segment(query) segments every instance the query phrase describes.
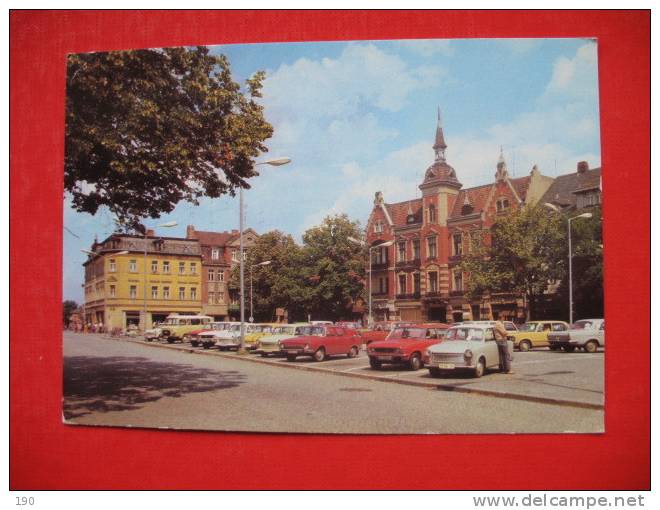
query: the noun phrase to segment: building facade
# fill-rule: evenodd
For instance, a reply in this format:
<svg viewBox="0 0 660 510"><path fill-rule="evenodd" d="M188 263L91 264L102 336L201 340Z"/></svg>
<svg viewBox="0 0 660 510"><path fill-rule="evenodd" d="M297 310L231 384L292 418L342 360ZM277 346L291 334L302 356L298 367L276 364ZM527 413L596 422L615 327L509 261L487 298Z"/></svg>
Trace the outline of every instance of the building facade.
<svg viewBox="0 0 660 510"><path fill-rule="evenodd" d="M202 271L201 276L201 305L203 314L211 316L217 321L228 320L239 316L240 312L238 293L229 289L228 285L232 267L240 262L240 237L238 229L227 232L212 232L195 230L194 225L188 225L186 235L186 239L198 241L200 246ZM243 237L245 249L253 246L258 239L258 235L251 229L245 229Z"/></svg>
<svg viewBox="0 0 660 510"><path fill-rule="evenodd" d="M202 286L202 260L199 240L155 236L153 231L149 230L146 236L123 234L113 234L101 242L94 242L87 260L84 264L85 278L85 320L87 324L101 324L107 329L119 328L126 329L133 324L140 329L151 327L154 322L162 322L170 313L199 314L202 310L201 302Z"/></svg>
<svg viewBox="0 0 660 510"><path fill-rule="evenodd" d="M520 320L525 317L525 304L522 297L509 294L485 295L470 301L464 293L466 277L459 269L461 258L483 243L489 242L489 229L499 216L525 205L534 205L541 200L553 184L553 178L542 175L535 166L526 177L510 178L504 156L501 152L496 165L494 182L464 190L453 167L448 164L446 154L447 147L439 113L434 146L435 158L419 186L422 198L396 203L387 203L381 192L376 192L373 208L367 224L367 242L373 247L390 240L395 242L391 247L373 249L372 270L373 315L375 320L427 320L447 322L498 318Z"/></svg>

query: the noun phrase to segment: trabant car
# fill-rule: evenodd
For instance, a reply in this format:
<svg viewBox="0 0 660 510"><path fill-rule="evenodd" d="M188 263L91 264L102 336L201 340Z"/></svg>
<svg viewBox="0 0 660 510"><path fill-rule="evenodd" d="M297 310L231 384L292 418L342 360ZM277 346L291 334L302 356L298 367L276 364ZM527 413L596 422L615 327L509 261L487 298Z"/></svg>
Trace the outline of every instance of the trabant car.
<svg viewBox="0 0 660 510"><path fill-rule="evenodd" d="M548 334L552 332L565 331L569 328L568 323L561 321L530 321L518 327L518 332L513 333L514 348L518 348L520 351L525 352L533 348L549 346L548 338Z"/></svg>
<svg viewBox="0 0 660 510"><path fill-rule="evenodd" d="M597 351L599 347L604 347L605 343L605 323L604 319L587 319L574 322L570 327L568 331L560 332L553 332L548 335L548 341L551 349L555 350L562 349L567 352L573 352L576 348L580 348L587 352L592 353Z"/></svg>
<svg viewBox="0 0 660 510"><path fill-rule="evenodd" d="M232 325L225 329L213 333L215 340L215 344L220 350L239 349L241 345L241 323L233 323ZM244 323L244 339L250 334L257 332L258 328L255 324Z"/></svg>
<svg viewBox="0 0 660 510"><path fill-rule="evenodd" d="M423 356L428 347L442 341L449 326L443 323L429 323L395 327L383 341L375 341L369 344L367 350L370 365L372 369L380 369L383 364L405 364L412 370L418 370L424 366Z"/></svg>
<svg viewBox="0 0 660 510"><path fill-rule="evenodd" d="M499 367L499 354L497 342L495 341L494 326L487 324L464 324L459 326L453 326L448 330L442 343L434 345L428 348L428 368L431 376L436 377L443 373L461 370L470 370L475 377L481 377L489 367ZM512 356L513 348L513 342L510 335L507 343L510 356Z"/></svg>
<svg viewBox="0 0 660 510"><path fill-rule="evenodd" d="M303 334L302 327L310 325L307 323L295 323L293 324L283 324L273 327L271 334L265 335L258 340L255 350L253 352L260 354L262 357L266 357L272 354L276 355L280 353L279 341Z"/></svg>
<svg viewBox="0 0 660 510"><path fill-rule="evenodd" d="M184 342L189 342L194 347L202 345L204 349L208 349L214 345L216 339L210 340L208 336L206 339L202 337L203 334L226 329L232 325L232 322L226 322L212 322L206 327L186 333L183 339Z"/></svg>
<svg viewBox="0 0 660 510"><path fill-rule="evenodd" d="M299 356L309 356L319 362L330 356L344 354L351 358L356 357L359 353L359 347L361 343L361 336L353 329L334 326L319 326L311 325L301 327L298 336L279 341L280 350L284 352L288 361L293 361Z"/></svg>
<svg viewBox="0 0 660 510"><path fill-rule="evenodd" d="M183 336L189 332L201 329L210 325L213 320L211 316L195 315L188 315L170 314L161 326L161 332L159 339L165 340L169 343L179 342L183 341Z"/></svg>

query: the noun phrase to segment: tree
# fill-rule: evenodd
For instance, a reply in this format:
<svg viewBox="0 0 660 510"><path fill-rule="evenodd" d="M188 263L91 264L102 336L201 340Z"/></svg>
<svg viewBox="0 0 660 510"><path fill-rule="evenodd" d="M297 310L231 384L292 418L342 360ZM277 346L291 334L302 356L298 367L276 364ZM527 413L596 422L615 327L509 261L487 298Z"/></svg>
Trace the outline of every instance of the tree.
<svg viewBox="0 0 660 510"><path fill-rule="evenodd" d="M486 292L508 292L525 295L527 301L529 317L536 318L537 302L540 296L547 290L550 283L564 278L566 271L566 236L564 223L560 215L539 206L535 207L524 206L497 219L490 232L490 243L483 243L480 248L475 248L472 253L464 257L461 263L461 269L467 273L467 292L469 297L474 298Z"/></svg>
<svg viewBox="0 0 660 510"><path fill-rule="evenodd" d="M63 303L63 323L65 327L69 324L70 319L71 315L79 306L76 301L70 300L65 300Z"/></svg>
<svg viewBox="0 0 660 510"><path fill-rule="evenodd" d="M253 159L267 150L263 142L272 135L272 126L263 118L263 109L255 100L260 94L264 73L260 71L247 81L245 93L232 79L227 57L210 55L208 47L136 50L72 55L68 58L67 81L65 160L65 190L71 194L73 206L77 211L95 214L100 206L106 206L124 223L133 226L143 217L157 218L163 213L171 212L179 201L185 200L196 204L201 196L216 197L226 193L233 195L237 187L249 188L246 179L258 175L253 166Z"/></svg>
<svg viewBox="0 0 660 510"><path fill-rule="evenodd" d="M359 238L363 235L359 222L350 220L346 214L325 217L322 224L306 231L303 236L303 256L305 261L302 271L311 286L312 294L308 304L310 313L319 318L334 320L351 317L352 306L359 297L364 298L364 269L366 264L365 251L358 245L348 240L349 237Z"/></svg>

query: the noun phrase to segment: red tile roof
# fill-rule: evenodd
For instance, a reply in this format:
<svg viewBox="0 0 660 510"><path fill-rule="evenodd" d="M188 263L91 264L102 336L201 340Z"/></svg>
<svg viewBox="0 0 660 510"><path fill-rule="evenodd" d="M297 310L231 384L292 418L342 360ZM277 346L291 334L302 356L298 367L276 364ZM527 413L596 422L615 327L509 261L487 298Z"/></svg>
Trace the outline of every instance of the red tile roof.
<svg viewBox="0 0 660 510"><path fill-rule="evenodd" d="M450 218L458 217L462 216L462 209L465 202L465 198L467 194L469 204L473 207L472 212L475 213L480 212L484 209L493 184L490 184L461 190L457 196L450 214Z"/></svg>
<svg viewBox="0 0 660 510"><path fill-rule="evenodd" d="M412 209L412 212L415 216L415 222L417 223L422 221L422 199L416 199L392 204L385 204L385 205L394 225L399 226L406 225L409 212L409 209Z"/></svg>
<svg viewBox="0 0 660 510"><path fill-rule="evenodd" d="M512 179L510 181L517 193L520 199L524 201L531 181L531 176L526 176Z"/></svg>
<svg viewBox="0 0 660 510"><path fill-rule="evenodd" d="M196 237L202 245L220 246L224 246L234 239L238 237L238 232L215 232L201 231L195 230Z"/></svg>

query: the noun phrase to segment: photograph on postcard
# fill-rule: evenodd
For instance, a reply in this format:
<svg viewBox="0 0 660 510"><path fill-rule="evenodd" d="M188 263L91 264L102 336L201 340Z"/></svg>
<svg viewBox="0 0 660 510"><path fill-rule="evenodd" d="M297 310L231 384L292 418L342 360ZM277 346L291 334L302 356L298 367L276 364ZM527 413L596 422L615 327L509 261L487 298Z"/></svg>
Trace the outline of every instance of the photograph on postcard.
<svg viewBox="0 0 660 510"><path fill-rule="evenodd" d="M597 40L581 38L533 39L439 39L249 44L145 49L73 54L67 58L63 274L63 419L65 424L225 431L360 434L604 433L604 327L602 205Z"/></svg>

